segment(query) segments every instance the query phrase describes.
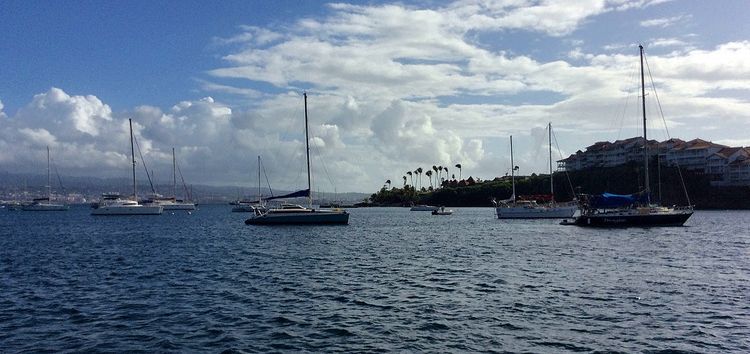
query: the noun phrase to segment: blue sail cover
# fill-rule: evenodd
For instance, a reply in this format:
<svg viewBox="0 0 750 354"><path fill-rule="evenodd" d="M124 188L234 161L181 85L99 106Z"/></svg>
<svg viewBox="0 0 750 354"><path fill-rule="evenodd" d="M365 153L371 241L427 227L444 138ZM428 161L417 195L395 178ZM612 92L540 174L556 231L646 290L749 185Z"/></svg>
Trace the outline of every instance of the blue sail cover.
<svg viewBox="0 0 750 354"><path fill-rule="evenodd" d="M615 208L637 204L648 204L648 194L642 193L623 195L608 193L604 193L600 195L592 196L589 201L590 207L604 209L611 208Z"/></svg>
<svg viewBox="0 0 750 354"><path fill-rule="evenodd" d="M306 189L298 191L289 194L278 196L274 196L266 198L264 198L265 201L270 200L279 199L290 198L305 197L309 197L310 195L310 191L309 189Z"/></svg>

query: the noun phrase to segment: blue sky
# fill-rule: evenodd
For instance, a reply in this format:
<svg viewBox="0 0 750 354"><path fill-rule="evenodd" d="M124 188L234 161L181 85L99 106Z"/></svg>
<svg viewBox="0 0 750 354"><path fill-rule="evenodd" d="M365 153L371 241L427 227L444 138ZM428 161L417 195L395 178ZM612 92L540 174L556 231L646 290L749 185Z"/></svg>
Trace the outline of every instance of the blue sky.
<svg viewBox="0 0 750 354"><path fill-rule="evenodd" d="M397 2L223 1L215 3L194 1L66 2L7 1L0 3L2 43L0 55L0 170L31 172L40 170L46 145L50 145L62 172L72 175L126 176L128 147L123 122L135 119L150 168L167 169L172 146L177 148L187 178L194 183L252 185L255 156L263 155L277 187L290 189L302 184L294 166L301 165L301 91L310 91L311 139L321 159L314 166L319 190L373 191L386 179L400 181L405 172L420 167L464 165L464 174L488 179L508 171L508 136L512 134L522 173L544 172L544 124L553 123L563 156L597 142L638 135L636 108L624 105L634 102L636 83L631 81L637 62L637 43L644 43L671 135L687 140L698 137L733 146L750 144L750 138L737 126L748 126L750 115L750 11L747 1L590 0L586 1L463 1ZM652 129L663 128L660 118L654 117ZM664 139L666 134L656 131L651 137Z"/></svg>

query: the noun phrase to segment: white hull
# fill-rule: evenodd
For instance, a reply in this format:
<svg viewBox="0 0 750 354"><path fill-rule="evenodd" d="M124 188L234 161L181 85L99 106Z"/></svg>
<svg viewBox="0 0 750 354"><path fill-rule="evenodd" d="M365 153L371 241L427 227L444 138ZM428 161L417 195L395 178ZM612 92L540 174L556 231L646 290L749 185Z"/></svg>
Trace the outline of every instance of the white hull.
<svg viewBox="0 0 750 354"><path fill-rule="evenodd" d="M163 208L164 207L160 206L129 205L131 206L101 206L92 210L90 215L161 215L163 212Z"/></svg>
<svg viewBox="0 0 750 354"><path fill-rule="evenodd" d="M499 219L533 219L556 218L569 218L574 215L578 208L577 206L563 206L557 207L535 206L509 206L507 207L496 207L496 214Z"/></svg>
<svg viewBox="0 0 750 354"><path fill-rule="evenodd" d="M69 206L60 204L44 203L38 204L32 204L21 207L23 211L65 211L69 210Z"/></svg>

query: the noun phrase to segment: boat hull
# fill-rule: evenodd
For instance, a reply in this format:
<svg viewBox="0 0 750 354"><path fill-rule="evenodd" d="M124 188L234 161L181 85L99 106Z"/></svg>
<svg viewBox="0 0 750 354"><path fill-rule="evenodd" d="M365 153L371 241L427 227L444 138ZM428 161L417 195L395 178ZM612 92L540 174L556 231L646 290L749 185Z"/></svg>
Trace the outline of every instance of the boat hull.
<svg viewBox="0 0 750 354"><path fill-rule="evenodd" d="M628 215L608 215L604 214L584 215L577 217L573 223L574 225L588 227L647 227L670 226L683 226L693 213L691 210L690 212L684 212L664 214Z"/></svg>
<svg viewBox="0 0 750 354"><path fill-rule="evenodd" d="M564 207L496 207L496 214L499 219L544 219L565 218L569 218L573 216L577 210L577 206L568 206Z"/></svg>
<svg viewBox="0 0 750 354"><path fill-rule="evenodd" d="M267 213L252 217L246 220L244 224L251 225L312 225L316 224L323 225L343 225L348 224L349 217L349 213L343 211L317 212L309 212L274 214Z"/></svg>
<svg viewBox="0 0 750 354"><path fill-rule="evenodd" d="M431 212L432 215L452 215L453 211L451 210L442 211L436 210Z"/></svg>
<svg viewBox="0 0 750 354"><path fill-rule="evenodd" d="M161 215L163 212L163 206L101 206L91 211L91 215Z"/></svg>
<svg viewBox="0 0 750 354"><path fill-rule="evenodd" d="M58 204L32 204L21 207L22 211L68 211L70 206Z"/></svg>

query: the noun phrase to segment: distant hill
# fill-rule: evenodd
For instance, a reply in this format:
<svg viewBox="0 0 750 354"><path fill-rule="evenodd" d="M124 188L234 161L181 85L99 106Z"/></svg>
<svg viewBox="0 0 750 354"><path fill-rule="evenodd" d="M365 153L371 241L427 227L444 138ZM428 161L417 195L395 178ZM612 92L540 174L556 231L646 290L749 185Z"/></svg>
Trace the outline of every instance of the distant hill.
<svg viewBox="0 0 750 354"><path fill-rule="evenodd" d="M73 194L80 195L87 200L97 199L104 192L118 192L126 195L131 193L132 180L125 178L106 178L71 176L61 176L62 184L62 189L57 177L53 176L52 187L55 193L68 195ZM47 175L17 174L5 172L0 172L0 200L24 199L22 197L46 193ZM201 203L223 203L242 198L253 198L257 197L254 189L248 187L242 188L234 186L214 186L197 184L190 186L194 199ZM315 200L319 203L337 201L348 203L360 202L367 198L369 194L352 192L346 193L314 193ZM172 195L172 184L156 184L155 187L158 192L164 195ZM144 195L151 192L151 187L147 180L138 182L139 195ZM291 192L283 190L273 190L273 195L279 195ZM184 193L182 186L178 186L177 197L182 197ZM267 188L264 193L268 195Z"/></svg>

